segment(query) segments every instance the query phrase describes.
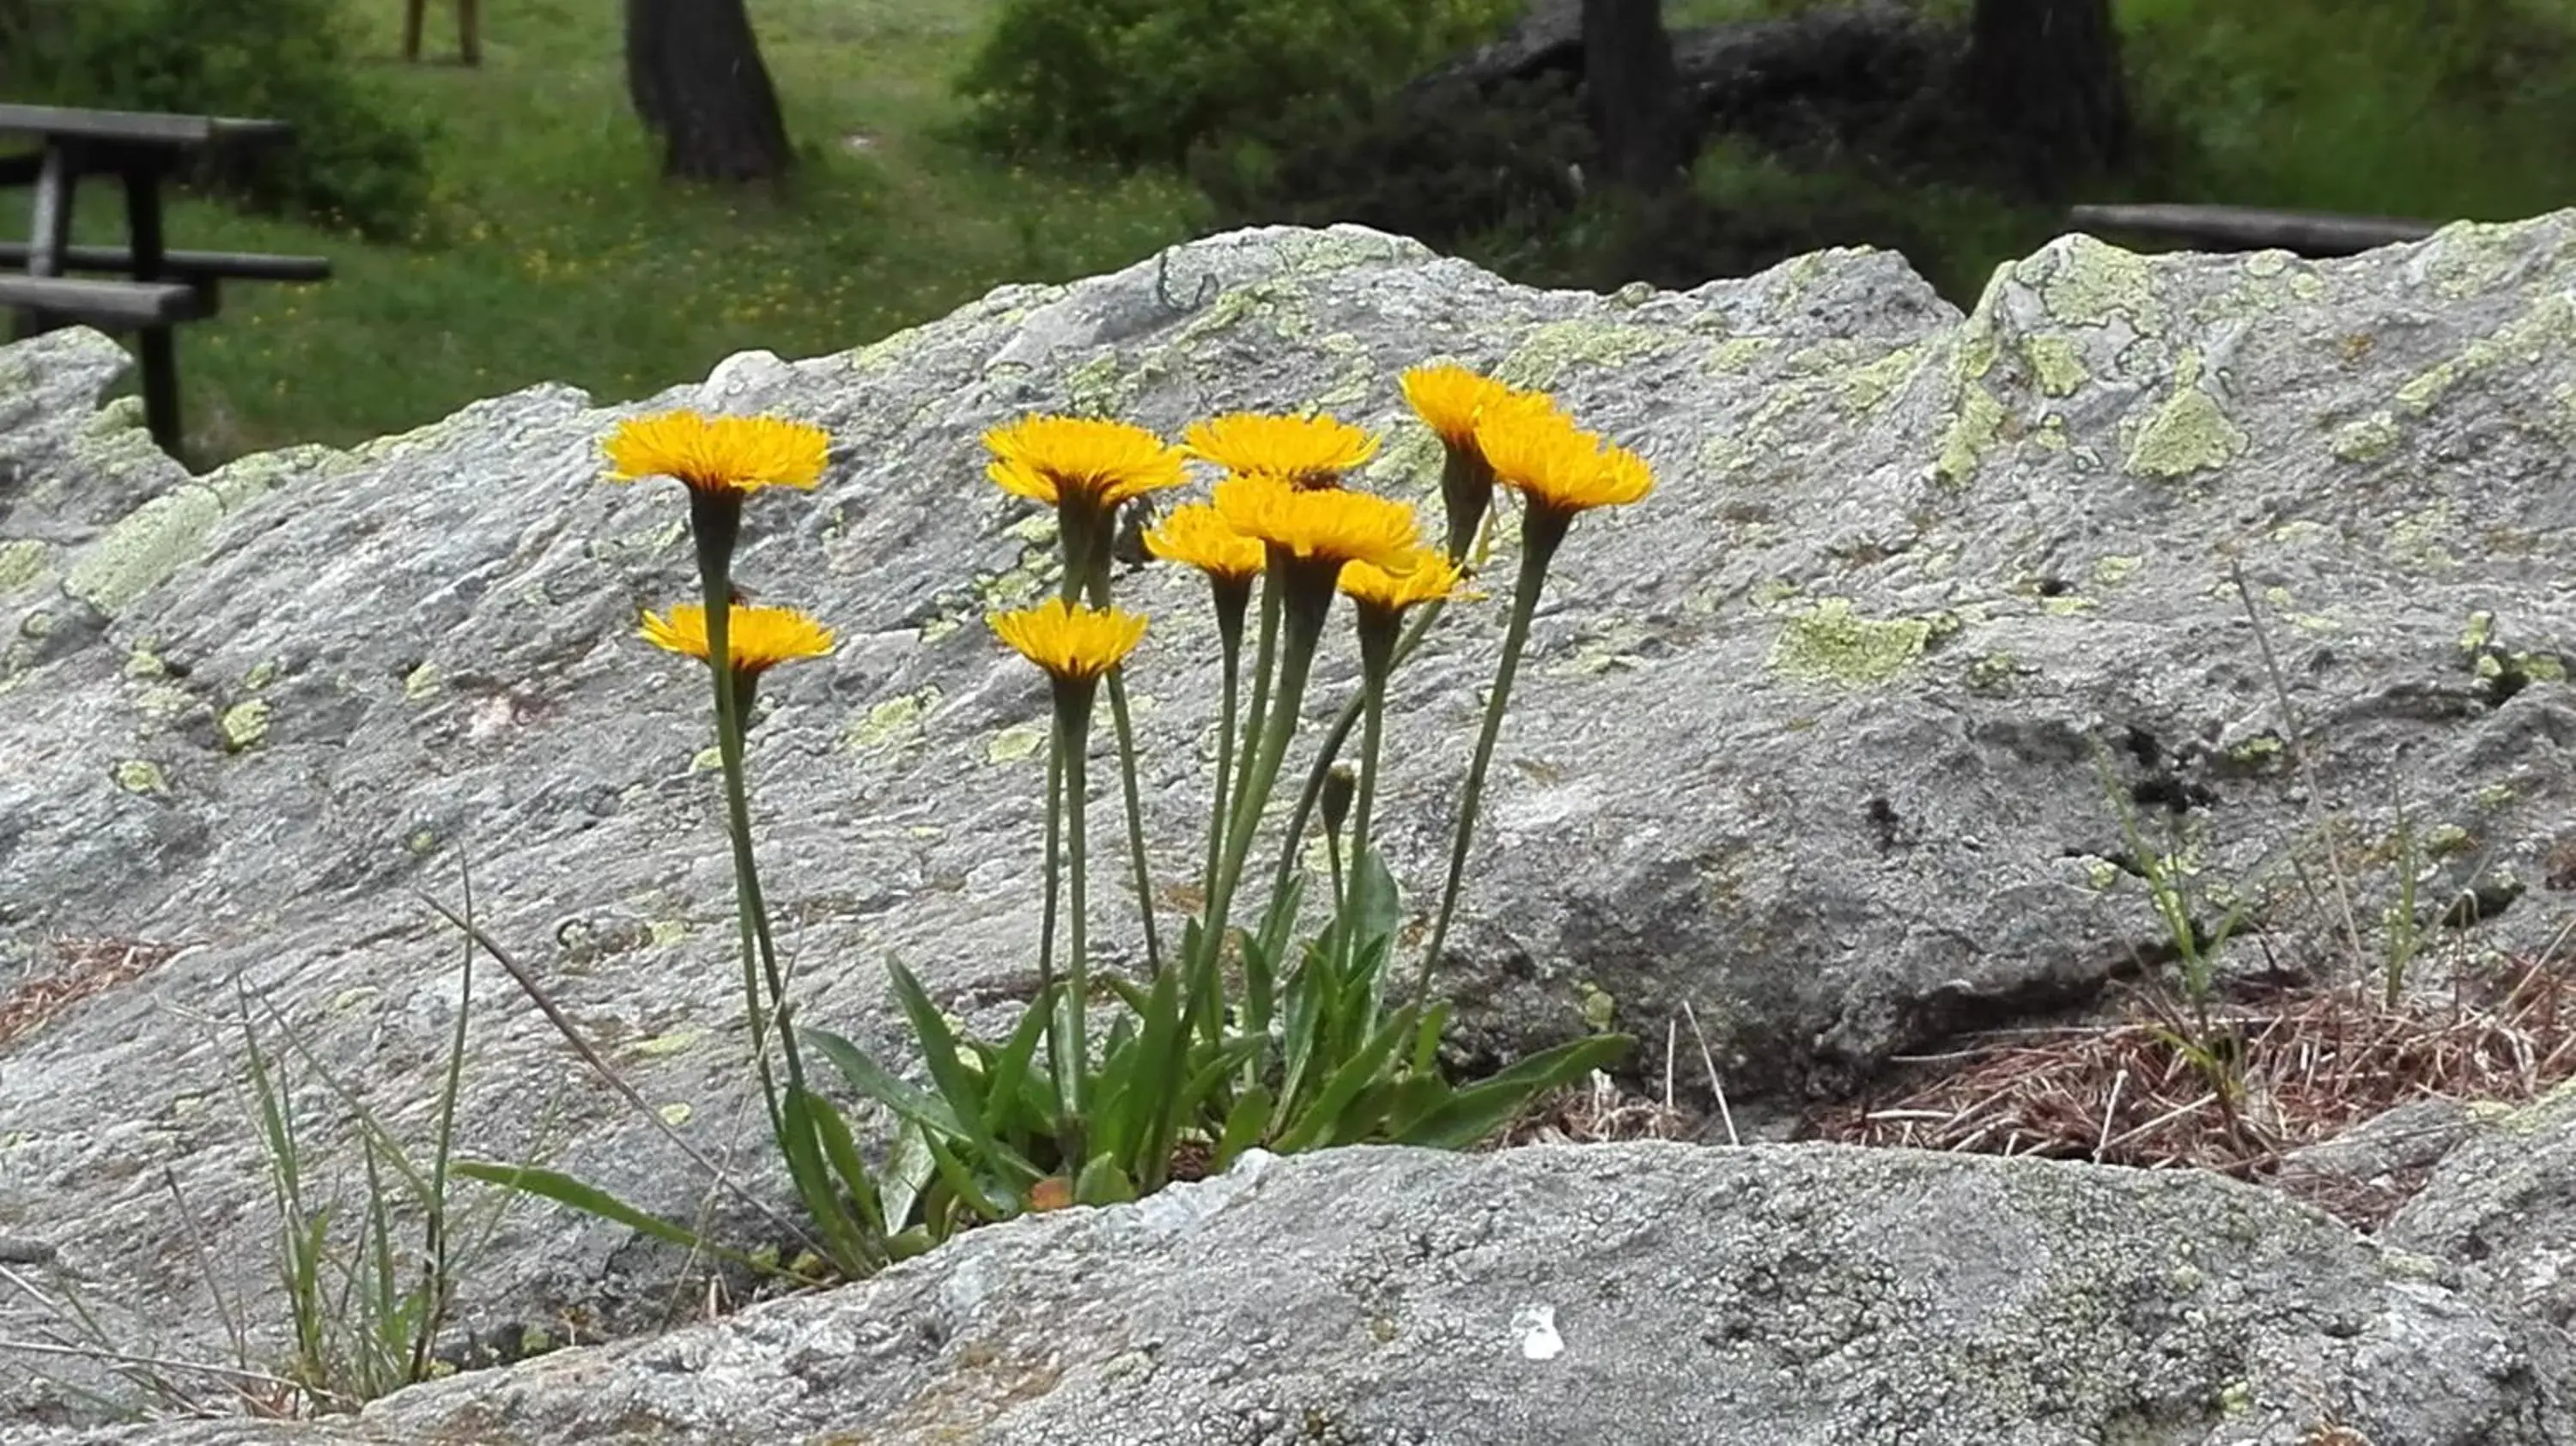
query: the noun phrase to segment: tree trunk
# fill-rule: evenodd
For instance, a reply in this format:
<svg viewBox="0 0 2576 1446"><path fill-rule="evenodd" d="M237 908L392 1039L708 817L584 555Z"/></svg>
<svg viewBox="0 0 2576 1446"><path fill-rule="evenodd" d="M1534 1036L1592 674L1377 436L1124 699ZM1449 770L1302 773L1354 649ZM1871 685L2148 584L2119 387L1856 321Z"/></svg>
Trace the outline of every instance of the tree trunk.
<svg viewBox="0 0 2576 1446"><path fill-rule="evenodd" d="M1612 183L1653 195L1670 189L1685 178L1698 149L1698 125L1682 96L1659 0L1582 0L1584 80L1589 116L1605 172Z"/></svg>
<svg viewBox="0 0 2576 1446"><path fill-rule="evenodd" d="M2120 165L2129 155L2130 121L2110 0L1976 0L1971 22L1968 79L1996 139L2029 184L2045 196L2057 197L2085 176Z"/></svg>
<svg viewBox="0 0 2576 1446"><path fill-rule="evenodd" d="M643 124L663 140L665 175L715 181L741 181L772 178L785 174L792 158L774 91L742 0L625 0L626 56L631 101Z"/></svg>

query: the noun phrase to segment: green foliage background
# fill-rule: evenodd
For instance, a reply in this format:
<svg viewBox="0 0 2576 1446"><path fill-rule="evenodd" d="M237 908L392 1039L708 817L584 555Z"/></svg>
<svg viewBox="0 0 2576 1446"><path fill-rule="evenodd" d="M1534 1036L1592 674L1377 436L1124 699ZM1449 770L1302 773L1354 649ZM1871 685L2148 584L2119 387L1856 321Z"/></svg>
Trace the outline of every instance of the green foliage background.
<svg viewBox="0 0 2576 1446"><path fill-rule="evenodd" d="M1286 140L1349 122L1353 108L1497 23L1497 0L749 0L801 156L789 187L730 192L667 186L625 100L618 7L603 0L485 0L483 66L397 62L397 0L0 0L0 97L277 114L298 122L297 167L250 183L269 215L189 202L170 217L174 245L329 254L338 274L320 287L229 287L220 319L182 330L182 370L197 461L300 440L346 443L431 422L471 400L543 381L572 382L611 402L700 377L726 354L755 347L795 357L848 349L942 314L1004 282L1060 280L1114 268L1227 220L1199 185L1262 180ZM2576 197L2576 0L2458 0L2438 7L2360 0L2114 0L2146 152L2141 168L2090 198L2217 202L2485 220L2530 215ZM1625 216L1539 204L1460 222L1456 250L1527 280L1591 285L1837 240L1899 245L1956 301L1969 302L1995 265L2055 235L2063 217L1959 183L1885 174L1862 156L1821 172L1724 140L1702 158L1689 215ZM1674 26L1795 11L1804 0L1666 0ZM115 209L100 187L78 216L84 239L115 240ZM1456 140L1459 164L1489 164L1519 143L1504 133ZM0 231L23 231L23 192L0 193ZM431 53L450 44L451 9L433 0ZM1429 138L1397 131L1382 150L1420 149ZM1923 0L1955 19L1967 0ZM1524 165L1537 202L1548 177Z"/></svg>

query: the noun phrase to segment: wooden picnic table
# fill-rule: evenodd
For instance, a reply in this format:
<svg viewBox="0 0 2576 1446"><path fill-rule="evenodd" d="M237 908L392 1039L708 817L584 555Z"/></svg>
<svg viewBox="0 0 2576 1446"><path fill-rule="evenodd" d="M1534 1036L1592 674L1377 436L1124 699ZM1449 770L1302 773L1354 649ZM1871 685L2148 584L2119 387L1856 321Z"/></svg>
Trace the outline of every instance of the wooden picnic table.
<svg viewBox="0 0 2576 1446"><path fill-rule="evenodd" d="M0 186L34 186L30 239L23 244L0 242L0 266L22 267L15 273L0 272L0 306L19 309L18 336L78 323L137 332L147 424L156 443L176 456L182 437L173 326L215 314L220 278L315 281L329 276L328 259L169 250L164 239L160 188L172 175L213 149L283 142L291 128L273 120L0 104L0 135L33 139L36 150L0 157ZM72 246L69 236L77 184L86 175L116 176L123 186L127 243L123 248ZM109 272L113 280L73 279L67 271Z"/></svg>

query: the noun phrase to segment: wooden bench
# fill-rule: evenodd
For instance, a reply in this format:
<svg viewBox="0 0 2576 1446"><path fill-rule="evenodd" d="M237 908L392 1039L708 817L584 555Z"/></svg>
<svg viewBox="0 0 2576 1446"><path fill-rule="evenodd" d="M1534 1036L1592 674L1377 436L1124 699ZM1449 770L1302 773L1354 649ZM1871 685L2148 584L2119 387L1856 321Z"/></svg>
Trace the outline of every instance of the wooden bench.
<svg viewBox="0 0 2576 1446"><path fill-rule="evenodd" d="M2313 259L2347 256L2379 247L2424 239L2438 229L2433 223L2416 219L2214 205L2180 204L2077 205L2069 210L2069 223L2081 229L2114 231L2179 241L2196 249L2231 251L2282 249Z"/></svg>
<svg viewBox="0 0 2576 1446"><path fill-rule="evenodd" d="M0 274L0 310L14 310L22 337L63 325L86 324L136 333L147 424L156 443L176 456L182 439L173 326L216 314L221 280L317 281L331 274L327 259L169 250L163 242L160 187L193 156L220 148L277 143L289 134L286 125L270 120L90 110L0 103L0 135L32 138L36 151L0 156L0 185L34 187L29 241L0 244L0 263L21 269ZM69 240L76 183L86 175L114 177L125 195L126 247L74 246ZM67 271L106 273L114 279L71 279Z"/></svg>
<svg viewBox="0 0 2576 1446"><path fill-rule="evenodd" d="M0 308L17 308L35 312L53 320L77 322L106 329L144 329L204 318L213 311L212 294L186 282L102 281L0 274Z"/></svg>

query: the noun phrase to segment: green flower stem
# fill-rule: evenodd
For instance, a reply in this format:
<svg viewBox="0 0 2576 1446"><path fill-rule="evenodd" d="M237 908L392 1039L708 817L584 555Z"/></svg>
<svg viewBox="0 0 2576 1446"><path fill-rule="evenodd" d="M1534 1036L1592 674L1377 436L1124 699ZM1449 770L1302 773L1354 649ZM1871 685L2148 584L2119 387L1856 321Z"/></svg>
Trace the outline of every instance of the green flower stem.
<svg viewBox="0 0 2576 1446"><path fill-rule="evenodd" d="M1060 903L1063 783L1063 752L1060 725L1049 749L1047 792L1044 813L1042 912L1038 990L1032 1007L1053 1011L1056 980L1054 942ZM1063 1050L1063 1033L1050 1016L1046 1035L1050 1075L1059 1109L1068 1107L1066 1059Z"/></svg>
<svg viewBox="0 0 2576 1446"><path fill-rule="evenodd" d="M1229 798L1229 775L1233 767L1239 698L1242 645L1249 599L1248 584L1233 584L1213 579L1211 585L1217 617L1223 668L1219 739L1201 890L1202 904L1210 896L1221 860Z"/></svg>
<svg viewBox="0 0 2576 1446"><path fill-rule="evenodd" d="M1285 890L1296 866L1301 843L1328 776L1354 726L1361 722L1365 695L1350 698L1321 742L1291 816L1272 882L1273 895ZM1441 612L1446 600L1437 598L1413 609L1394 651L1390 672L1411 656Z"/></svg>
<svg viewBox="0 0 2576 1446"><path fill-rule="evenodd" d="M1058 754L1063 758L1063 793L1066 803L1066 859L1070 890L1064 1054L1070 1070L1058 1076L1069 1114L1067 1171L1070 1176L1080 1175L1080 1138L1088 1064L1086 1023L1088 978L1086 928L1087 899L1086 796L1087 737L1094 696L1094 681L1058 678L1054 686Z"/></svg>
<svg viewBox="0 0 2576 1446"><path fill-rule="evenodd" d="M767 1056L767 1031L773 1019L783 1048L790 1090L802 1091L803 1077L782 977L777 967L751 842L742 720L730 650L730 560L740 532L740 495L691 489L691 521L699 561L720 760L725 781L728 827L737 891L737 918L752 1052L776 1139L786 1148L785 1118ZM766 1010L761 996L764 981L769 996Z"/></svg>
<svg viewBox="0 0 2576 1446"><path fill-rule="evenodd" d="M1260 817L1297 724L1300 702L1333 593L1333 571L1274 557L1265 594L1264 654L1274 633L1279 634L1275 695L1261 724L1260 746L1248 752L1226 830L1225 844L1208 903L1204 945L1212 951L1224 936L1233 896ZM1246 1020L1246 1028L1259 1028L1262 1022ZM1256 709L1261 705L1260 687L1256 683Z"/></svg>
<svg viewBox="0 0 2576 1446"><path fill-rule="evenodd" d="M1149 972L1159 976L1162 965L1150 866L1145 847L1134 732L1122 670L1110 672L1107 679L1114 731L1118 742L1128 849L1132 866ZM1105 525L1093 529L1098 540L1084 585L1094 607L1105 609L1111 606L1108 544L1113 531Z"/></svg>
<svg viewBox="0 0 2576 1446"><path fill-rule="evenodd" d="M1571 524L1573 514L1533 506L1524 513L1521 564L1498 666L1473 759L1466 779L1439 912L1427 947L1418 966L1406 1009L1411 1016L1424 1006L1432 970L1440 956L1460 892L1482 792L1520 658L1551 560Z"/></svg>
<svg viewBox="0 0 2576 1446"><path fill-rule="evenodd" d="M1381 758L1384 704L1397 642L1398 619L1394 614L1362 606L1358 630L1362 662L1364 717L1360 768L1352 815L1351 888L1355 890L1372 844L1372 815ZM1339 898L1344 926L1342 936L1345 967L1353 940L1351 929L1356 920L1355 900L1348 891Z"/></svg>

